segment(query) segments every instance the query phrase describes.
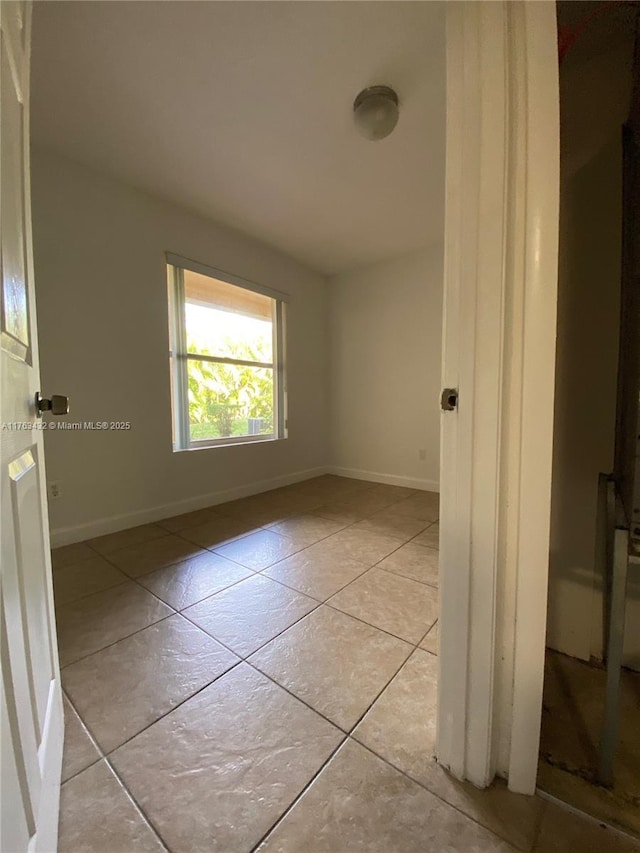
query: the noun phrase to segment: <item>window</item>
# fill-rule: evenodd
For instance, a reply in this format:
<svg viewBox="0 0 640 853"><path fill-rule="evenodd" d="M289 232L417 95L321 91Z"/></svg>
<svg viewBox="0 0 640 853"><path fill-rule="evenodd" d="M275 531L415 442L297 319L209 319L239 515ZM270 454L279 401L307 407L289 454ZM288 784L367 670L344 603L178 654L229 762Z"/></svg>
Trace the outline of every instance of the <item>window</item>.
<svg viewBox="0 0 640 853"><path fill-rule="evenodd" d="M281 294L193 262L167 255L170 316L170 348L174 450L179 450L286 438L286 394L284 368L284 348L285 296Z"/></svg>

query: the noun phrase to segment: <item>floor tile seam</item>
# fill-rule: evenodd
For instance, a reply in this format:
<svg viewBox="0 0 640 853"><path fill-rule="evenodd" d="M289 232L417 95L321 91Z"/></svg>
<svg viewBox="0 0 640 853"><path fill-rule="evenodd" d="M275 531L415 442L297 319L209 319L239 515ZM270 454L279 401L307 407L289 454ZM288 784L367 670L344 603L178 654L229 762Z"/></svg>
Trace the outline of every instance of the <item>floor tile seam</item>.
<svg viewBox="0 0 640 853"><path fill-rule="evenodd" d="M422 585L428 587L432 589L439 590L439 586L435 584L425 581L421 581L407 575L402 574L397 571L394 571L381 565L381 561L372 567L384 571L388 574L394 575L397 577L402 577L407 580L413 581Z"/></svg>
<svg viewBox="0 0 640 853"><path fill-rule="evenodd" d="M408 543L405 541L400 544L399 547L394 549L393 551L386 555L386 557L381 559L384 559L396 553L402 547Z"/></svg>
<svg viewBox="0 0 640 853"><path fill-rule="evenodd" d="M113 550L106 553L99 551L92 543L95 539L103 537L93 537L73 544L85 544L95 552L99 556L106 557L111 554L129 547L141 546L169 534L169 532L162 528L155 522L148 522L142 525L136 525L130 528L124 528L114 531L109 534L102 534L106 536L112 535L134 529L139 526L145 526L149 525L158 527L160 534L137 543L133 543Z"/></svg>
<svg viewBox="0 0 640 853"><path fill-rule="evenodd" d="M290 629L317 610L324 604L312 598L316 606L299 617L289 625L267 640L262 643L255 649L245 655L235 650L227 644L222 641L198 624L184 612L179 613L187 620L217 642L224 646L228 650L243 661L248 662L248 658L255 654Z"/></svg>
<svg viewBox="0 0 640 853"><path fill-rule="evenodd" d="M347 527L351 527L370 519L379 513L384 511L389 508L384 506L384 508L367 513L361 517L355 518L347 524ZM328 520L335 520L317 511L326 504L322 504L314 510L310 510L310 512ZM340 501L335 501L335 503L340 503Z"/></svg>
<svg viewBox="0 0 640 853"><path fill-rule="evenodd" d="M465 818L471 821L498 839L508 844L511 848L519 853L531 853L532 848L529 844L527 847L519 847L503 835L490 828L471 815L467 813L461 808L449 802L436 792L385 757L379 754L371 747L359 740L353 733L349 733L348 739L353 741L365 749L388 766L436 798L447 807L457 812ZM443 772L449 773L443 767ZM437 762L434 757L435 764Z"/></svg>
<svg viewBox="0 0 640 853"><path fill-rule="evenodd" d="M243 663L247 665L298 701L339 731L346 737L347 731L319 711L268 674L264 672L248 659L264 646L251 652L247 657L243 657L228 647L223 646L238 659L222 672L178 702L121 743L109 750L104 750L97 741L90 728L73 702L65 691L68 700L76 712L84 727L90 735L98 750L101 758L108 758L115 752L130 742L164 718L176 711L183 705L208 688ZM265 645L272 641L270 639Z"/></svg>
<svg viewBox="0 0 640 853"><path fill-rule="evenodd" d="M165 615L156 620L121 637L79 658L60 666L60 672L62 673L71 666L83 661L87 660L93 656L107 649L112 647L118 643L136 635L149 628L159 624L176 615L183 615L173 609L173 612Z"/></svg>
<svg viewBox="0 0 640 853"><path fill-rule="evenodd" d="M231 543L226 542L221 546L210 547L206 549L235 563L241 566L257 573L263 572L279 563L294 556L298 555L312 547L325 541L351 527L357 522L347 525L339 530L312 542L307 543L290 554L260 569L253 569L237 560L220 553L217 549ZM251 533L254 533L263 530L267 532L271 532L293 542L293 538L286 534L279 533L268 528L258 528ZM240 539L246 537L238 537Z"/></svg>
<svg viewBox="0 0 640 853"><path fill-rule="evenodd" d="M240 658L223 671L188 695L184 697L177 702L170 708L160 714L155 718L133 734L117 745L107 750L101 750L102 755L105 759L109 759L115 752L129 744L139 736L150 729L159 722L169 716L191 700L210 687L222 678L247 661ZM88 728L87 723L83 724Z"/></svg>
<svg viewBox="0 0 640 853"><path fill-rule="evenodd" d="M107 559L110 555L126 549L127 548L141 546L153 541L169 536L175 536L195 545L204 550L212 550L211 546L203 546L190 540L185 534L190 529L191 525L179 530L170 530L162 526L161 522L167 519L162 519L159 521L148 523L155 525L162 531L159 535L141 542L123 546L112 551L105 553L98 550L92 544L92 539L81 540L76 543L69 543L69 545L84 545L90 549L93 553L89 556L55 568L52 566L52 572L56 572L79 564L95 558L97 556ZM286 535L273 530L269 527L263 525L259 525L248 533L240 534L228 541L235 541L259 530L268 530L282 535ZM312 507L301 513L294 512L290 515L285 515L284 519L293 518L299 515L310 514L315 513L317 508L324 504L318 504L317 507ZM217 517L212 520L232 519L236 516L218 513ZM357 520L346 525L341 530L352 525L371 516L366 516L365 518ZM202 509L218 511L214 510L217 505L200 508ZM114 532L114 534L133 528L123 528ZM316 541L322 541L330 536L335 534L328 534L328 536ZM111 565L123 571L111 561L109 561ZM60 546L51 550L57 550L60 548L69 546ZM194 528L201 525L193 525ZM112 534L103 534L107 536Z"/></svg>
<svg viewBox="0 0 640 853"><path fill-rule="evenodd" d="M273 564L265 569L258 571L254 571L253 577L258 576L262 577L267 580L274 582L278 584L285 589L311 599L313 601L321 605L324 601L316 597L293 587L281 580L264 573L277 564ZM209 597L213 597L218 594L216 593ZM249 580L252 578L246 578L242 580Z"/></svg>
<svg viewBox="0 0 640 853"><path fill-rule="evenodd" d="M134 583L141 589L165 606L170 608L174 614L178 612L176 608L164 601L158 596L142 584L139 579L140 578L155 571L166 568L171 568L171 566L179 564L168 564L170 565L165 565L146 573L133 577L129 575L126 575L127 580ZM112 566L119 568L114 564L109 561ZM124 570L118 569L122 572ZM180 562L186 562L185 560Z"/></svg>
<svg viewBox="0 0 640 853"><path fill-rule="evenodd" d="M320 515L316 513L316 508L308 510L296 513L288 517L276 522L271 523L266 529L281 535L289 536L289 534L283 534L273 528L279 524L286 523L287 521L291 521L297 518L310 515L316 518L321 519L327 521L333 521ZM339 529L322 537L324 539L338 532L343 528ZM350 525L350 523L344 525L345 528ZM343 523L341 522L334 522L335 523Z"/></svg>
<svg viewBox="0 0 640 853"><path fill-rule="evenodd" d="M425 653L435 658L439 657L438 653L432 651L428 649L423 648L423 647L419 645L415 648L418 648Z"/></svg>
<svg viewBox="0 0 640 853"><path fill-rule="evenodd" d="M306 544L301 550L294 553L299 553L303 550L313 547L315 545L326 541L332 537L354 526L355 522L350 522L344 525L339 529L320 537L320 538ZM290 539L294 538L286 534L279 534ZM270 530L270 532L278 533L278 531ZM332 520L326 518L323 520ZM317 517L324 518L323 516L319 516ZM293 516L294 518L299 516ZM293 554L288 556L294 556Z"/></svg>
<svg viewBox="0 0 640 853"><path fill-rule="evenodd" d="M138 801L122 777L114 766L109 757L105 755L104 760L120 784L135 807L142 817L144 821L158 841L163 850L167 853L172 853L171 849L165 841L160 832L142 806Z"/></svg>
<svg viewBox="0 0 640 853"><path fill-rule="evenodd" d="M124 780L113 765L109 757L110 753L105 753L100 746L90 729L66 691L63 691L68 701L78 716L92 743L99 753L99 757L81 771L68 779L64 784L77 776L94 765L104 761L114 775L117 781L123 789L151 831L158 840L161 846L167 853L171 853L163 838L135 797Z"/></svg>
<svg viewBox="0 0 640 853"><path fill-rule="evenodd" d="M90 556L75 560L70 563L57 567L53 565L53 558L51 561L52 574L71 568L75 567L91 560L95 560L98 557L103 557L103 555L90 549L94 552ZM90 548L88 540L84 540L77 543L71 543L71 545L77 544L80 545L85 545ZM71 547L69 546L59 546L59 548L51 548L50 552L53 556L53 552L63 547Z"/></svg>
<svg viewBox="0 0 640 853"><path fill-rule="evenodd" d="M437 552L439 555L439 545L432 546L417 542L414 540L421 535L426 531L423 530L407 542L406 544L413 544L426 549Z"/></svg>
<svg viewBox="0 0 640 853"><path fill-rule="evenodd" d="M116 582L109 586L102 589L86 592L72 599L66 601L56 602L54 601L54 606L56 609L71 605L83 600L93 595L98 595L116 588L116 587L124 585L128 581L133 579L128 576L123 574L123 579ZM54 600L55 598L55 586L54 588Z"/></svg>
<svg viewBox="0 0 640 853"><path fill-rule="evenodd" d="M400 673L403 668L413 655L416 650L414 647L386 681L370 703L353 725L348 731L347 733L350 737L360 724L393 681Z"/></svg>
<svg viewBox="0 0 640 853"><path fill-rule="evenodd" d="M368 707L351 729L347 732L320 712L247 660L239 660L209 683L203 686L117 747L105 753L95 741L89 729L74 704L65 691L65 696L78 715L99 753L99 757L89 765L85 769L102 760L106 762L132 801L161 843L164 848L168 850L164 840L110 760L112 753L126 744L164 717L168 715L244 662L267 679L319 716L344 735L333 751L291 803L252 849L256 850L260 845L290 811L332 759L343 744L350 738L389 766L439 799L447 806L457 811L497 837L509 843L507 839L469 815L464 810L449 803L428 787L414 778L358 739L354 731L383 693L414 654L415 648L388 680Z"/></svg>
<svg viewBox="0 0 640 853"><path fill-rule="evenodd" d="M435 524L439 522L439 515L434 519L426 518L414 515L392 513L392 515L396 515L396 517L410 519L417 521L425 525L422 532Z"/></svg>
<svg viewBox="0 0 640 853"><path fill-rule="evenodd" d="M219 593L236 585L244 580L248 580L250 578L244 578L229 585L221 590L218 590L217 592L205 597L197 602L195 602L191 605L189 605L181 610L179 610L170 605L157 596L137 579L145 575L139 575L134 578L127 575L125 580L120 583L113 586L107 589L107 590L99 591L96 593L91 593L86 596L81 597L85 598L91 595L98 595L102 592L106 592L109 589L113 589L117 587L125 584L127 579L135 583L142 589L147 593L151 595L155 598L162 604L170 608L173 612L141 628L122 637L115 641L95 650L89 654L81 657L64 665L61 669L65 669L73 664L77 663L82 660L85 660L95 654L104 650L105 649L110 647L121 641L137 634L149 627L162 621L177 613L178 613L188 620L192 624L199 629L218 642L220 642L216 637L212 635L196 623L187 616L185 615L184 611L190 607L207 599L213 597ZM336 595L348 586L353 583L365 574L370 568L374 568L377 564L375 564L366 568L358 576L335 592L327 599L320 601L312 596L307 596L314 601L318 601L318 607L322 604L326 604L339 612L344 613L344 611L342 611L338 608L330 604L329 605L330 598ZM359 621L385 633L398 639L408 643L412 645L417 646L424 638L433 625L432 624L425 634L418 643L413 643L410 641L398 636L375 625L373 625L365 620L355 616L351 614L345 614ZM281 632L280 632L251 653L253 654L260 649L269 642L279 636L290 627L293 627L300 619L293 623ZM266 570L266 569L259 571L254 570L242 564L238 564L243 568L253 572L255 576L255 574L262 574L260 573ZM268 577L275 582L280 583L280 585L288 589L290 588L286 584L282 583L276 579L265 576ZM121 571L118 566L116 566L106 557L107 562L115 568ZM303 616L299 618L303 618L313 612L318 608L315 607ZM237 655L237 651L235 652L223 643L220 644L227 648L235 654ZM300 594L307 595L297 590L293 590ZM275 563L265 568L270 568L278 563ZM160 567L161 568L169 568L169 565ZM156 571L159 569L155 569L151 571ZM77 601L83 599L75 599ZM172 565L179 565L177 564L169 564ZM242 656L238 655L240 657L243 659ZM182 562L187 562L183 560ZM150 572L145 574L150 574Z"/></svg>
<svg viewBox="0 0 640 853"><path fill-rule="evenodd" d="M360 573L341 587L330 594L327 598L319 599L309 593L304 592L287 584L283 581L265 573L271 569L278 565L278 563L266 568L259 573L272 580L275 580L288 588L300 593L306 595L322 604L326 603L329 599L343 590L360 578L373 567L367 566Z"/></svg>
<svg viewBox="0 0 640 853"><path fill-rule="evenodd" d="M220 594L236 586L257 576L261 576L265 579L276 583L288 591L294 592L309 599L319 605L325 602L315 597L291 587L278 579L262 574L267 570L260 571L250 570L254 573L247 577L238 580L219 590L206 596L191 604L186 605L183 609L176 611L187 618L185 611L194 606L210 599L214 598Z"/></svg>
<svg viewBox="0 0 640 853"><path fill-rule="evenodd" d="M183 611L190 607L218 594L218 593L230 588L245 580L247 580L256 574L255 570L248 569L248 567L236 563L234 564L239 566L239 567L252 572L252 575L235 581L212 594L205 596L201 599L188 605L181 609L176 608L172 605L162 599L151 590L144 585L140 579L149 575L156 571L170 568L174 568L188 562L189 558L185 559L187 560L183 560L178 563L162 566L149 572L133 577L127 576L129 580L135 583L143 590L155 598L163 604L173 610L174 612L184 616L185 615ZM204 630L203 629L196 625L200 630ZM194 624L192 620L188 620Z"/></svg>
<svg viewBox="0 0 640 853"><path fill-rule="evenodd" d="M365 748L374 755L384 761L387 765L400 772L407 778L414 782L409 776L360 742L353 735L354 731L391 683L398 675L415 651L414 648L389 678L366 709L354 724L347 732L312 706L307 703L276 680L255 666L253 667L279 687L307 706L345 734L345 736L332 753L309 781L290 805L280 816L252 849L252 853L254 853L275 829L281 823L300 800L347 740L352 740Z"/></svg>
<svg viewBox="0 0 640 853"><path fill-rule="evenodd" d="M69 782L76 778L85 771L99 763L101 761L105 759L105 755L101 753L94 758L87 764L77 771L65 779L61 781L60 785L61 789Z"/></svg>
<svg viewBox="0 0 640 853"><path fill-rule="evenodd" d="M250 849L250 853L255 853L259 848L275 830L277 827L295 807L330 762L348 739L348 735L345 735L321 765L311 778L298 793L295 797L268 829Z"/></svg>
<svg viewBox="0 0 640 853"><path fill-rule="evenodd" d="M121 552L136 548L143 548L153 543L169 538L177 538L186 541L190 544L202 549L198 544L190 541L176 532L172 532L162 529L162 535L137 543L133 543L111 551L105 557L111 557L120 554Z"/></svg>
<svg viewBox="0 0 640 853"><path fill-rule="evenodd" d="M219 556L226 556L217 554L216 548L220 548L240 541L254 534L266 530L263 526L258 525L243 533L226 539L221 543L216 543L212 545L205 546L178 534L175 534L186 541L190 544L195 545L200 548L205 552L215 553ZM224 557L228 559L232 558Z"/></svg>
<svg viewBox="0 0 640 853"><path fill-rule="evenodd" d="M162 565L156 566L148 571L140 573L134 576L130 575L127 571L123 569L110 559L110 555L105 556L104 559L113 567L120 571L127 579L136 583L141 586L138 580L140 578L162 569L166 569L189 561L189 560L206 553L208 549L202 549L200 553L191 555L190 557L182 558L174 562L168 563L163 563Z"/></svg>
<svg viewBox="0 0 640 853"><path fill-rule="evenodd" d="M212 546L206 549L217 556L222 557L244 568L249 569L255 573L259 573L275 564L275 562L270 564L261 569L256 569L246 565L239 560L222 553L218 550L224 547L232 542L226 542L221 545ZM296 555L310 546L305 544L303 547L287 555L284 559ZM251 535L260 531L274 533L266 528L257 528L246 535ZM276 534L293 542L290 537L286 537L282 534ZM232 541L236 542L245 537L241 537ZM278 559L276 562L281 562Z"/></svg>
<svg viewBox="0 0 640 853"><path fill-rule="evenodd" d="M250 579L259 573L238 564L234 564L243 569L252 573L247 576L231 582L212 593L208 593L201 598L188 604L181 608L177 608L160 598L160 596L136 580L141 587L164 603L173 608L178 613L184 614L185 610L233 587L242 582ZM176 564L177 567L182 564ZM174 567L165 567L169 569ZM143 575L140 577L146 577Z"/></svg>
<svg viewBox="0 0 640 853"><path fill-rule="evenodd" d="M194 627L219 644L228 651L238 658L240 663L245 660L244 656L233 650L230 646L211 634L210 632L203 628L187 615L185 611L180 611L179 614ZM185 610L189 609L188 606Z"/></svg>
<svg viewBox="0 0 640 853"><path fill-rule="evenodd" d="M416 648L422 640L415 642L402 637L363 619L339 608L335 605L330 604L332 596L322 603L325 605L330 607L334 610L352 618L359 622L377 630L406 644ZM430 630L438 619L438 616L428 629ZM356 578L351 583L355 582Z"/></svg>
<svg viewBox="0 0 640 853"><path fill-rule="evenodd" d="M250 658L278 637L285 633L296 624L319 609L323 605L321 604L312 611L306 614L271 640L268 641L245 658L243 660L263 675L310 708L329 722L347 734L357 726L368 712L386 688L399 672L416 650L418 646L414 646L398 666L358 719L350 729L345 729L337 723L324 715L324 714L301 698L284 685L280 683L277 679L260 669L258 665L250 660Z"/></svg>
<svg viewBox="0 0 640 853"><path fill-rule="evenodd" d="M410 520L423 525L417 533L414 533L405 538L405 534L399 533L401 532L381 531L383 534L392 538L402 538L405 544L423 533L431 526L432 522L427 522L420 519L415 519L409 516L395 516L397 518ZM362 523L365 521L376 521L376 516L386 512L387 511L383 509L363 519L357 523ZM381 521L381 525L388 521L388 515L385 515L385 520ZM392 520L395 517L391 516Z"/></svg>
<svg viewBox="0 0 640 853"><path fill-rule="evenodd" d="M420 644L423 642L439 620L439 614L435 621L427 630L417 645L420 647Z"/></svg>
<svg viewBox="0 0 640 853"><path fill-rule="evenodd" d="M105 754L100 745L96 740L93 734L89 728L69 694L61 683L61 692L79 719L84 733L89 739L92 745L98 754L96 758L80 770L73 774L62 782L61 786L65 784L73 779L85 770L99 762L105 758ZM63 751L64 749L64 741L63 743Z"/></svg>
<svg viewBox="0 0 640 853"><path fill-rule="evenodd" d="M158 529L163 532L156 536L141 542L115 549L112 551L105 553L98 550L96 548L92 543L93 540L100 537L93 537L89 539L81 540L76 543L69 543L69 545L78 544L78 545L82 544L90 548L94 555L100 556L106 558L109 554L117 552L129 547L135 547L135 545L143 545L156 539L162 538L167 535L174 535L184 539L192 544L197 544L199 543L194 543L185 536L180 535L185 531L189 529L189 527L183 528L179 531L171 531L166 528L162 527L162 522L174 517L176 516L168 516L167 518L145 523L159 528ZM222 503L199 508L200 509L193 511L206 510L210 510L217 514L217 518L222 519L235 517L232 515L226 515L220 512L218 508L226 504ZM285 516L285 518L295 517L295 515L300 514L313 513L319 507L323 506L326 502L326 500L314 507L308 509L303 513L293 513L289 516ZM51 569L54 571L83 562L90 559L94 559L94 556L90 556L61 567L58 569ZM113 531L114 534L135 528L122 528L122 530ZM404 500L409 499L406 497L394 502L399 503ZM352 523L359 523L357 522L371 516L365 516L365 518L358 520ZM243 538L244 536L250 534L241 534L238 538ZM268 529L260 525L257 529ZM369 488L374 488L375 486L381 484L374 484ZM256 493L259 494L268 494L266 493ZM113 535L111 534L102 534L105 535ZM66 546L57 546L60 547L68 547ZM368 487L365 491L369 491ZM200 525L192 525L195 527ZM372 515L376 513L375 512L370 514Z"/></svg>
<svg viewBox="0 0 640 853"><path fill-rule="evenodd" d="M281 683L273 676L259 668L259 666L248 658L243 661L261 676L265 678L278 688L282 690L295 700L303 705L309 710L329 724L341 734L345 740L349 732L344 727L328 717L326 714L316 708L303 698L294 693L292 689Z"/></svg>

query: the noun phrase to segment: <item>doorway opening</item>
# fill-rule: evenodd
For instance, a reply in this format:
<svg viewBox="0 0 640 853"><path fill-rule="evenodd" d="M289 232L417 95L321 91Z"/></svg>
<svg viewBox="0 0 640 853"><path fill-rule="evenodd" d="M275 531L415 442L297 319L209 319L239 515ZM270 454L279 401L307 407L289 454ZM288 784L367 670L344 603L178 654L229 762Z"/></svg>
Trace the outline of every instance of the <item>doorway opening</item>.
<svg viewBox="0 0 640 853"><path fill-rule="evenodd" d="M538 784L543 790L600 819L640 833L640 744L637 733L640 722L640 567L636 551L639 475L637 463L638 415L638 241L640 93L638 86L638 4L559 3L558 21L565 48L560 70L561 114L561 176L558 329L547 650Z"/></svg>

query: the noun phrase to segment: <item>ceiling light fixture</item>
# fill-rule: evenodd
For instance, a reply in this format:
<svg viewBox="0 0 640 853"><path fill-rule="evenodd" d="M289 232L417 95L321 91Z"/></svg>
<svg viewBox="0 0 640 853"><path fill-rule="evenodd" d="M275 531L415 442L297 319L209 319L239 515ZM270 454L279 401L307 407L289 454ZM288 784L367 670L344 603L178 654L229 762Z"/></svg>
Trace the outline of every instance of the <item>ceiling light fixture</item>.
<svg viewBox="0 0 640 853"><path fill-rule="evenodd" d="M377 85L366 88L359 93L353 104L354 119L358 132L368 140L375 141L385 138L393 131L398 121L399 111L399 103L397 93L388 86Z"/></svg>

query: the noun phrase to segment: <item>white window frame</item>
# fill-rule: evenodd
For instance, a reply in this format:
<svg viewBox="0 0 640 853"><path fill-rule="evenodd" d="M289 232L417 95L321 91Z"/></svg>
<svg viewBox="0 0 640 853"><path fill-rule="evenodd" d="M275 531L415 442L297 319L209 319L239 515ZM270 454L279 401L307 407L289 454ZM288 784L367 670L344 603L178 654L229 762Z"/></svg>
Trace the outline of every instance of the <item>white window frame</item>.
<svg viewBox="0 0 640 853"><path fill-rule="evenodd" d="M289 296L281 292L192 260L170 253L166 253L169 298L170 364L172 383L171 397L173 425L173 452L236 445L270 442L286 439L288 434L286 364L286 305ZM185 270L201 274L237 287L266 296L274 300L272 363L266 363L192 353L187 351L186 334L184 275ZM272 433L252 436L236 436L213 439L191 440L189 420L187 364L189 360L215 363L268 368L273 370L274 392L274 424Z"/></svg>

